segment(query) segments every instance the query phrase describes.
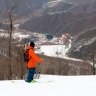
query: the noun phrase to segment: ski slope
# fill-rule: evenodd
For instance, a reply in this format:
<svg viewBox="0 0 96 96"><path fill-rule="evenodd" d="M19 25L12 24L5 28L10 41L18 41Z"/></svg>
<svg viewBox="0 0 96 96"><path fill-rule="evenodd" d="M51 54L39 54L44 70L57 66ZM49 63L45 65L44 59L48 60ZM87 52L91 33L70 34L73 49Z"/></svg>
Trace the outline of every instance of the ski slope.
<svg viewBox="0 0 96 96"><path fill-rule="evenodd" d="M0 96L96 96L96 76L63 76L47 75L41 75L40 79L35 79L38 81L35 83L27 83L23 80L11 80L7 81L9 80L0 81Z"/></svg>

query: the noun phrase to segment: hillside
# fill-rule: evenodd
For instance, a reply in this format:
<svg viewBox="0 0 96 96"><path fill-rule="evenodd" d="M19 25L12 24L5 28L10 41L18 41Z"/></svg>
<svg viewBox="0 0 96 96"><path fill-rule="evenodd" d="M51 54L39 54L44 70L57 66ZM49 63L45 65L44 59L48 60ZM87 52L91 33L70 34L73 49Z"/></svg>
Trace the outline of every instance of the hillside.
<svg viewBox="0 0 96 96"><path fill-rule="evenodd" d="M83 54L87 47L87 52L89 52L91 50L96 49L92 47L95 45L96 41L94 36L96 35L95 33L96 19L96 1L94 0L88 1L90 0L37 0L27 0L29 1L23 0L20 1L16 0L1 0L0 7L1 14L0 18L4 17L1 19L2 23L6 16L8 19L8 15L7 14L9 9L13 7L11 6L14 6L14 10L12 10L12 19L14 19L14 22L12 23L18 23L20 24L19 28L22 29L24 29L28 31L40 33L47 33L54 36L60 36L65 33L67 33L73 37L73 46L70 51L71 56L75 55L73 56L76 58L80 58L84 55L78 56L74 54ZM94 41L92 42L88 43L90 42L88 41ZM81 37L84 36L84 38ZM90 53L95 53L93 52L92 52ZM91 36L90 34L91 32ZM85 46L86 45L88 46Z"/></svg>
<svg viewBox="0 0 96 96"><path fill-rule="evenodd" d="M66 0L67 2L71 2L79 4L84 4L96 1L94 0L89 1L91 0Z"/></svg>
<svg viewBox="0 0 96 96"><path fill-rule="evenodd" d="M62 12L60 13L48 14L43 16L37 17L32 18L25 23L26 24L21 25L20 29L21 28L32 31L36 32L47 33L51 34L52 35L57 35L57 36L62 34L66 32L71 34L71 35L74 35L76 34L73 33L73 34L72 33L75 29L73 30L71 30L71 25L73 28L73 26L76 28L75 25L75 24L73 25L73 23L76 23L80 20L81 20L86 17L86 14L83 15L82 13L80 14L76 14L68 12L69 13ZM78 30L80 31L79 28ZM80 27L79 25L78 27Z"/></svg>
<svg viewBox="0 0 96 96"><path fill-rule="evenodd" d="M86 47L87 47L87 52L91 50L93 50L93 48L90 49L90 46L96 45L95 43L96 39L95 41L94 37L96 34L94 30L95 30L96 22L96 1L89 1L85 0L83 1L81 0L80 2L75 0L71 3L67 3L60 1L59 3L53 2L49 3L55 5L53 6L49 7L47 3L46 7L47 6L45 9L46 9L45 15L44 13L41 15L37 17L33 17L20 26L20 28L22 28L26 30L33 31L31 32L47 33L52 35L59 36L63 34L63 33L67 33L71 35L74 39L73 40L73 47L71 49L72 52L70 54L71 57L74 53L75 55L74 51L77 52L76 54L80 53L81 55L81 57L77 56L74 57L77 58L81 58L84 51L82 51L82 49L86 50ZM94 41L89 44L88 42L94 39ZM65 5L68 7L65 7L70 9L63 9ZM62 2L62 8L59 6L61 2ZM67 6L66 4L71 4L69 7L69 5ZM84 36L84 39L81 37ZM75 50L78 49L78 52ZM84 2L86 3L81 3ZM81 43L83 42L84 44ZM88 45L86 46L84 45ZM95 50L95 47L94 48ZM91 52L92 54L92 51Z"/></svg>

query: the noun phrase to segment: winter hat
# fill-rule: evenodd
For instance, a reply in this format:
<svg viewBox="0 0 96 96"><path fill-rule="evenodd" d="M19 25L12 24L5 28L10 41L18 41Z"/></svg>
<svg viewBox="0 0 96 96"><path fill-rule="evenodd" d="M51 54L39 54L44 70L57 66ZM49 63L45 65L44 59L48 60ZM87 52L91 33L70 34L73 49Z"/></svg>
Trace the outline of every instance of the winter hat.
<svg viewBox="0 0 96 96"><path fill-rule="evenodd" d="M30 44L30 46L34 48L35 47L35 43L31 41Z"/></svg>

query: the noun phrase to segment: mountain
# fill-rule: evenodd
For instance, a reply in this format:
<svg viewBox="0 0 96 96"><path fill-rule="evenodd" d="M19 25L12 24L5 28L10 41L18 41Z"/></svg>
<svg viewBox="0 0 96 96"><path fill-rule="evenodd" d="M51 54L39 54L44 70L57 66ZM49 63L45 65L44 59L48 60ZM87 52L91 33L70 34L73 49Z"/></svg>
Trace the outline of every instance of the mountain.
<svg viewBox="0 0 96 96"><path fill-rule="evenodd" d="M66 0L66 2L70 2L78 4L84 4L94 2L96 0Z"/></svg>
<svg viewBox="0 0 96 96"><path fill-rule="evenodd" d="M74 54L78 54L79 51L79 54L83 54L83 51L84 53L87 47L87 52L93 50L93 45L94 47L96 42L95 38L96 32L95 34L96 18L96 1L94 0L26 0L1 0L0 3L0 13L1 11L0 17L1 17L5 19L4 17L8 16L6 15L8 11L13 5L14 7L14 9L12 11L12 18L15 18L16 23L20 23L19 29L24 29L32 32L45 33L43 34L47 33L51 35L57 36L61 36L63 33L67 33L73 37L73 46L70 51L71 56ZM84 55L77 56L74 55L76 57L74 58L79 58L83 56ZM90 44L89 42L90 40ZM93 35L90 35L91 34ZM95 47L94 48L95 50Z"/></svg>
<svg viewBox="0 0 96 96"><path fill-rule="evenodd" d="M9 10L13 8L11 7L14 7L13 12L13 16L17 17L22 16L27 16L31 15L35 12L38 11L36 12L40 11L44 11L46 14L46 11L52 12L55 11L62 11L67 10L74 6L74 5L78 5L87 4L89 3L89 6L91 2L92 3L96 0L90 0L92 1L86 0L26 0L28 1L24 0L0 0L0 14L1 12L0 16L2 16L2 18L7 16L6 15L8 11Z"/></svg>
<svg viewBox="0 0 96 96"><path fill-rule="evenodd" d="M22 27L20 28L25 28L27 30L38 32L44 33L48 33L54 35L60 35L65 32L69 32L71 33L72 35L72 31L75 31L73 30L71 30L71 32L69 30L70 25L73 23L77 22L77 20L79 20L83 19L86 15L80 14L76 14L68 12L60 12L62 13L49 14L34 18L32 18L24 24L20 26Z"/></svg>
<svg viewBox="0 0 96 96"><path fill-rule="evenodd" d="M6 17L7 11L8 13L8 10L12 9L12 13L13 17L27 16L29 16L33 11L33 10L38 8L42 6L42 4L48 1L51 1L49 0L26 0L28 1L24 0L0 0L0 10L1 14L0 15L2 18ZM11 8L14 7L13 9Z"/></svg>
<svg viewBox="0 0 96 96"><path fill-rule="evenodd" d="M43 14L39 16L37 17L33 17L31 18L26 22L19 27L33 32L46 33L53 35L58 36L62 35L63 33L67 33L71 35L73 38L73 47L71 49L71 56L75 55L73 56L76 58L82 58L85 53L86 53L85 50L86 50L88 54L89 51L89 54L94 53L92 52L93 48L95 52L96 47L95 46L96 40L95 38L96 34L95 30L96 22L96 1L92 0L93 1L83 0L77 1L73 0L73 1L70 0L66 3L61 0L60 2L51 2L47 3L45 8L46 12L43 11ZM63 9L66 4L71 4L69 7L69 5L65 8L67 9ZM76 55L79 51L80 56ZM64 6L62 7L58 6L60 5ZM69 1L71 2L73 3L69 3ZM48 5L49 3L50 5L50 6ZM62 4L60 3L63 2ZM81 37L83 36L84 38ZM90 44L89 42L90 40Z"/></svg>
<svg viewBox="0 0 96 96"><path fill-rule="evenodd" d="M95 12L96 14L96 1L88 3L87 4L77 5L70 9L72 10L69 11L73 12L77 12L80 13L78 12L86 13L90 13Z"/></svg>

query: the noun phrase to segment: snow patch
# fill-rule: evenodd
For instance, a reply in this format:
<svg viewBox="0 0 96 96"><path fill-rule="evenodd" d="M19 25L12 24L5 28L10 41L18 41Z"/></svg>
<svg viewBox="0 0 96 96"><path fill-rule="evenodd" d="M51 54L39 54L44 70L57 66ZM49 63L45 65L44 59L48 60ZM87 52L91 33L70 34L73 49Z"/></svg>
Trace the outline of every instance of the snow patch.
<svg viewBox="0 0 96 96"><path fill-rule="evenodd" d="M64 2L66 0L56 0L48 2L43 5L43 8L50 8L55 6L58 5L59 2Z"/></svg>

